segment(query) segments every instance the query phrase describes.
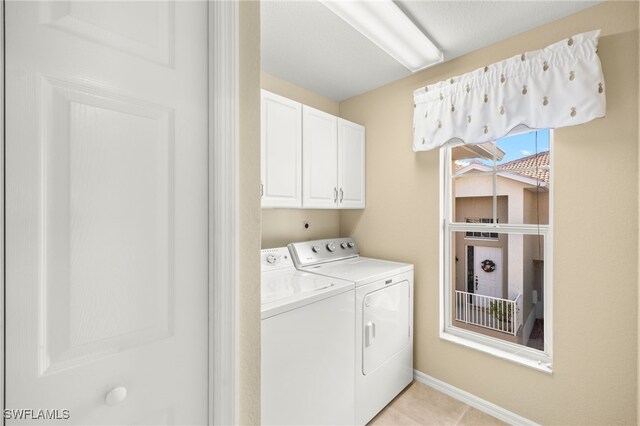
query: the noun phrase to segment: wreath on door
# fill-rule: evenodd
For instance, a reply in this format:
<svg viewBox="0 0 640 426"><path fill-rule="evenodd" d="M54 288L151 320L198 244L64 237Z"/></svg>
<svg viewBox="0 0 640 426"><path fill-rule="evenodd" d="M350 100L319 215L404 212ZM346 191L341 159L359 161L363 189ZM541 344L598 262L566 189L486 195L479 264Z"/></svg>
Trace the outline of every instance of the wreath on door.
<svg viewBox="0 0 640 426"><path fill-rule="evenodd" d="M481 261L481 267L486 273L494 272L496 268L496 264L492 260L488 259Z"/></svg>

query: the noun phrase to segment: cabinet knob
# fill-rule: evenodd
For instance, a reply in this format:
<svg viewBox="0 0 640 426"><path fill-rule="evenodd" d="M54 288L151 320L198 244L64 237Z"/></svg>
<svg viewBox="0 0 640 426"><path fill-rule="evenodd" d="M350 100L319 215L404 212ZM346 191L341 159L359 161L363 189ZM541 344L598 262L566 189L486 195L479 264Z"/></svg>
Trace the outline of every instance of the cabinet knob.
<svg viewBox="0 0 640 426"><path fill-rule="evenodd" d="M105 403L109 406L113 406L119 404L126 398L127 394L127 389L123 386L119 386L112 389L106 394L105 399Z"/></svg>

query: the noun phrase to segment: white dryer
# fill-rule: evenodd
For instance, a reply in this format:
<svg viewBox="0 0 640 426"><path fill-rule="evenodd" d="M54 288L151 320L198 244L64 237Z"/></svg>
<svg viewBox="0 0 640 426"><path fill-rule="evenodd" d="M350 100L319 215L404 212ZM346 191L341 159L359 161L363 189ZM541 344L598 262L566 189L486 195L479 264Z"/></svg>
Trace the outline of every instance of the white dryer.
<svg viewBox="0 0 640 426"><path fill-rule="evenodd" d="M354 382L355 350L353 343L355 336L354 286L352 282L296 270L286 247L261 250L262 275L261 286L261 405L262 425L350 425L354 423Z"/></svg>
<svg viewBox="0 0 640 426"><path fill-rule="evenodd" d="M355 424L362 425L367 423L413 380L413 265L358 256L360 250L352 238L338 238L329 240L320 240L289 244L289 249L298 270L352 282L355 286L355 341L356 361L355 384Z"/></svg>

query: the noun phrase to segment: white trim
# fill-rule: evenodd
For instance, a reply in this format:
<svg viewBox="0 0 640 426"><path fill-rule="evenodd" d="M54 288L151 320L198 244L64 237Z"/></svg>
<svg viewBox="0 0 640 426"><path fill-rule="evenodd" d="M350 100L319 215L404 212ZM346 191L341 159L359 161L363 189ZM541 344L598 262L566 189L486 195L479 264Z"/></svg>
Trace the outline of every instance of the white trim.
<svg viewBox="0 0 640 426"><path fill-rule="evenodd" d="M553 261L554 257L553 252L553 243L554 203L555 185L551 185L549 195L549 231L544 235L545 243L543 295L544 299L543 311L544 321L544 344L545 350L550 359L553 359L553 288ZM554 133L554 129L549 129L549 157L550 179L555 179L554 166L554 154L555 148Z"/></svg>
<svg viewBox="0 0 640 426"><path fill-rule="evenodd" d="M445 199L451 200L451 192L448 197L445 195L450 189L450 179L446 178L449 168L447 164L449 160L448 154L450 150L448 146L445 146L440 149L439 158L440 156L439 167L440 178L439 199L440 214L439 221L439 287L439 304L438 308L439 316L439 333L441 336L445 329L445 313L444 306L450 306L450 292L445 291L447 286L444 284L449 278L449 270L445 262L450 256L445 256L445 252L450 249L447 242L449 239L449 234L446 226L449 208L445 204Z"/></svg>
<svg viewBox="0 0 640 426"><path fill-rule="evenodd" d="M476 170L482 172L487 172L481 174L493 174L494 168L488 166L475 163L470 164L460 169L451 176L454 177L459 177L464 175L468 172L472 170Z"/></svg>
<svg viewBox="0 0 640 426"><path fill-rule="evenodd" d="M501 359L525 366L550 375L553 374L551 360L545 353L529 347L495 338L450 325L447 325L440 335L441 339L485 353Z"/></svg>
<svg viewBox="0 0 640 426"><path fill-rule="evenodd" d="M490 402L468 392L414 369L414 379L419 382L456 399L468 405L494 417L507 423L513 425L526 425L537 426L538 424L530 420Z"/></svg>
<svg viewBox="0 0 640 426"><path fill-rule="evenodd" d="M0 412L4 413L5 389L5 301L4 297L5 291L5 199L4 189L5 161L4 155L5 147L5 142L4 138L5 132L4 126L5 122L4 100L5 92L5 76L4 71L5 67L4 60L5 53L4 38L4 10L5 2L2 0L0 4L0 242L1 240L0 249Z"/></svg>
<svg viewBox="0 0 640 426"><path fill-rule="evenodd" d="M482 144L460 144L459 147L481 158L487 158L485 159L493 158L493 151L489 151L485 145L493 145L493 142L489 142ZM506 152L496 145L498 152L496 152L498 160L502 160Z"/></svg>
<svg viewBox="0 0 640 426"><path fill-rule="evenodd" d="M209 382L209 425L228 425L237 424L239 419L238 327L238 284L239 280L238 231L238 157L239 112L238 107L238 53L239 49L238 20L238 1L209 1L209 178Z"/></svg>
<svg viewBox="0 0 640 426"><path fill-rule="evenodd" d="M550 231L549 225L540 225L530 224L521 225L519 224L512 225L508 224L492 223L487 224L483 223L468 223L457 222L453 223L449 223L448 228L449 231L460 232L488 232L499 233L526 234L537 235L539 229L539 235L546 236Z"/></svg>

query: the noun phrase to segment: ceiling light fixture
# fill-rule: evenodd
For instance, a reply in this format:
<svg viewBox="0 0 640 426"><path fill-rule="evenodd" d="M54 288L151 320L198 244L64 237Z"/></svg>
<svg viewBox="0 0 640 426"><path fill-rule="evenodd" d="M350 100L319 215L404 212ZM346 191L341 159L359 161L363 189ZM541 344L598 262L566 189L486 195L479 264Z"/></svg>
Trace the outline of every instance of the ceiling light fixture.
<svg viewBox="0 0 640 426"><path fill-rule="evenodd" d="M407 16L392 0L360 1L320 0L324 5L413 73L443 61L443 53Z"/></svg>

